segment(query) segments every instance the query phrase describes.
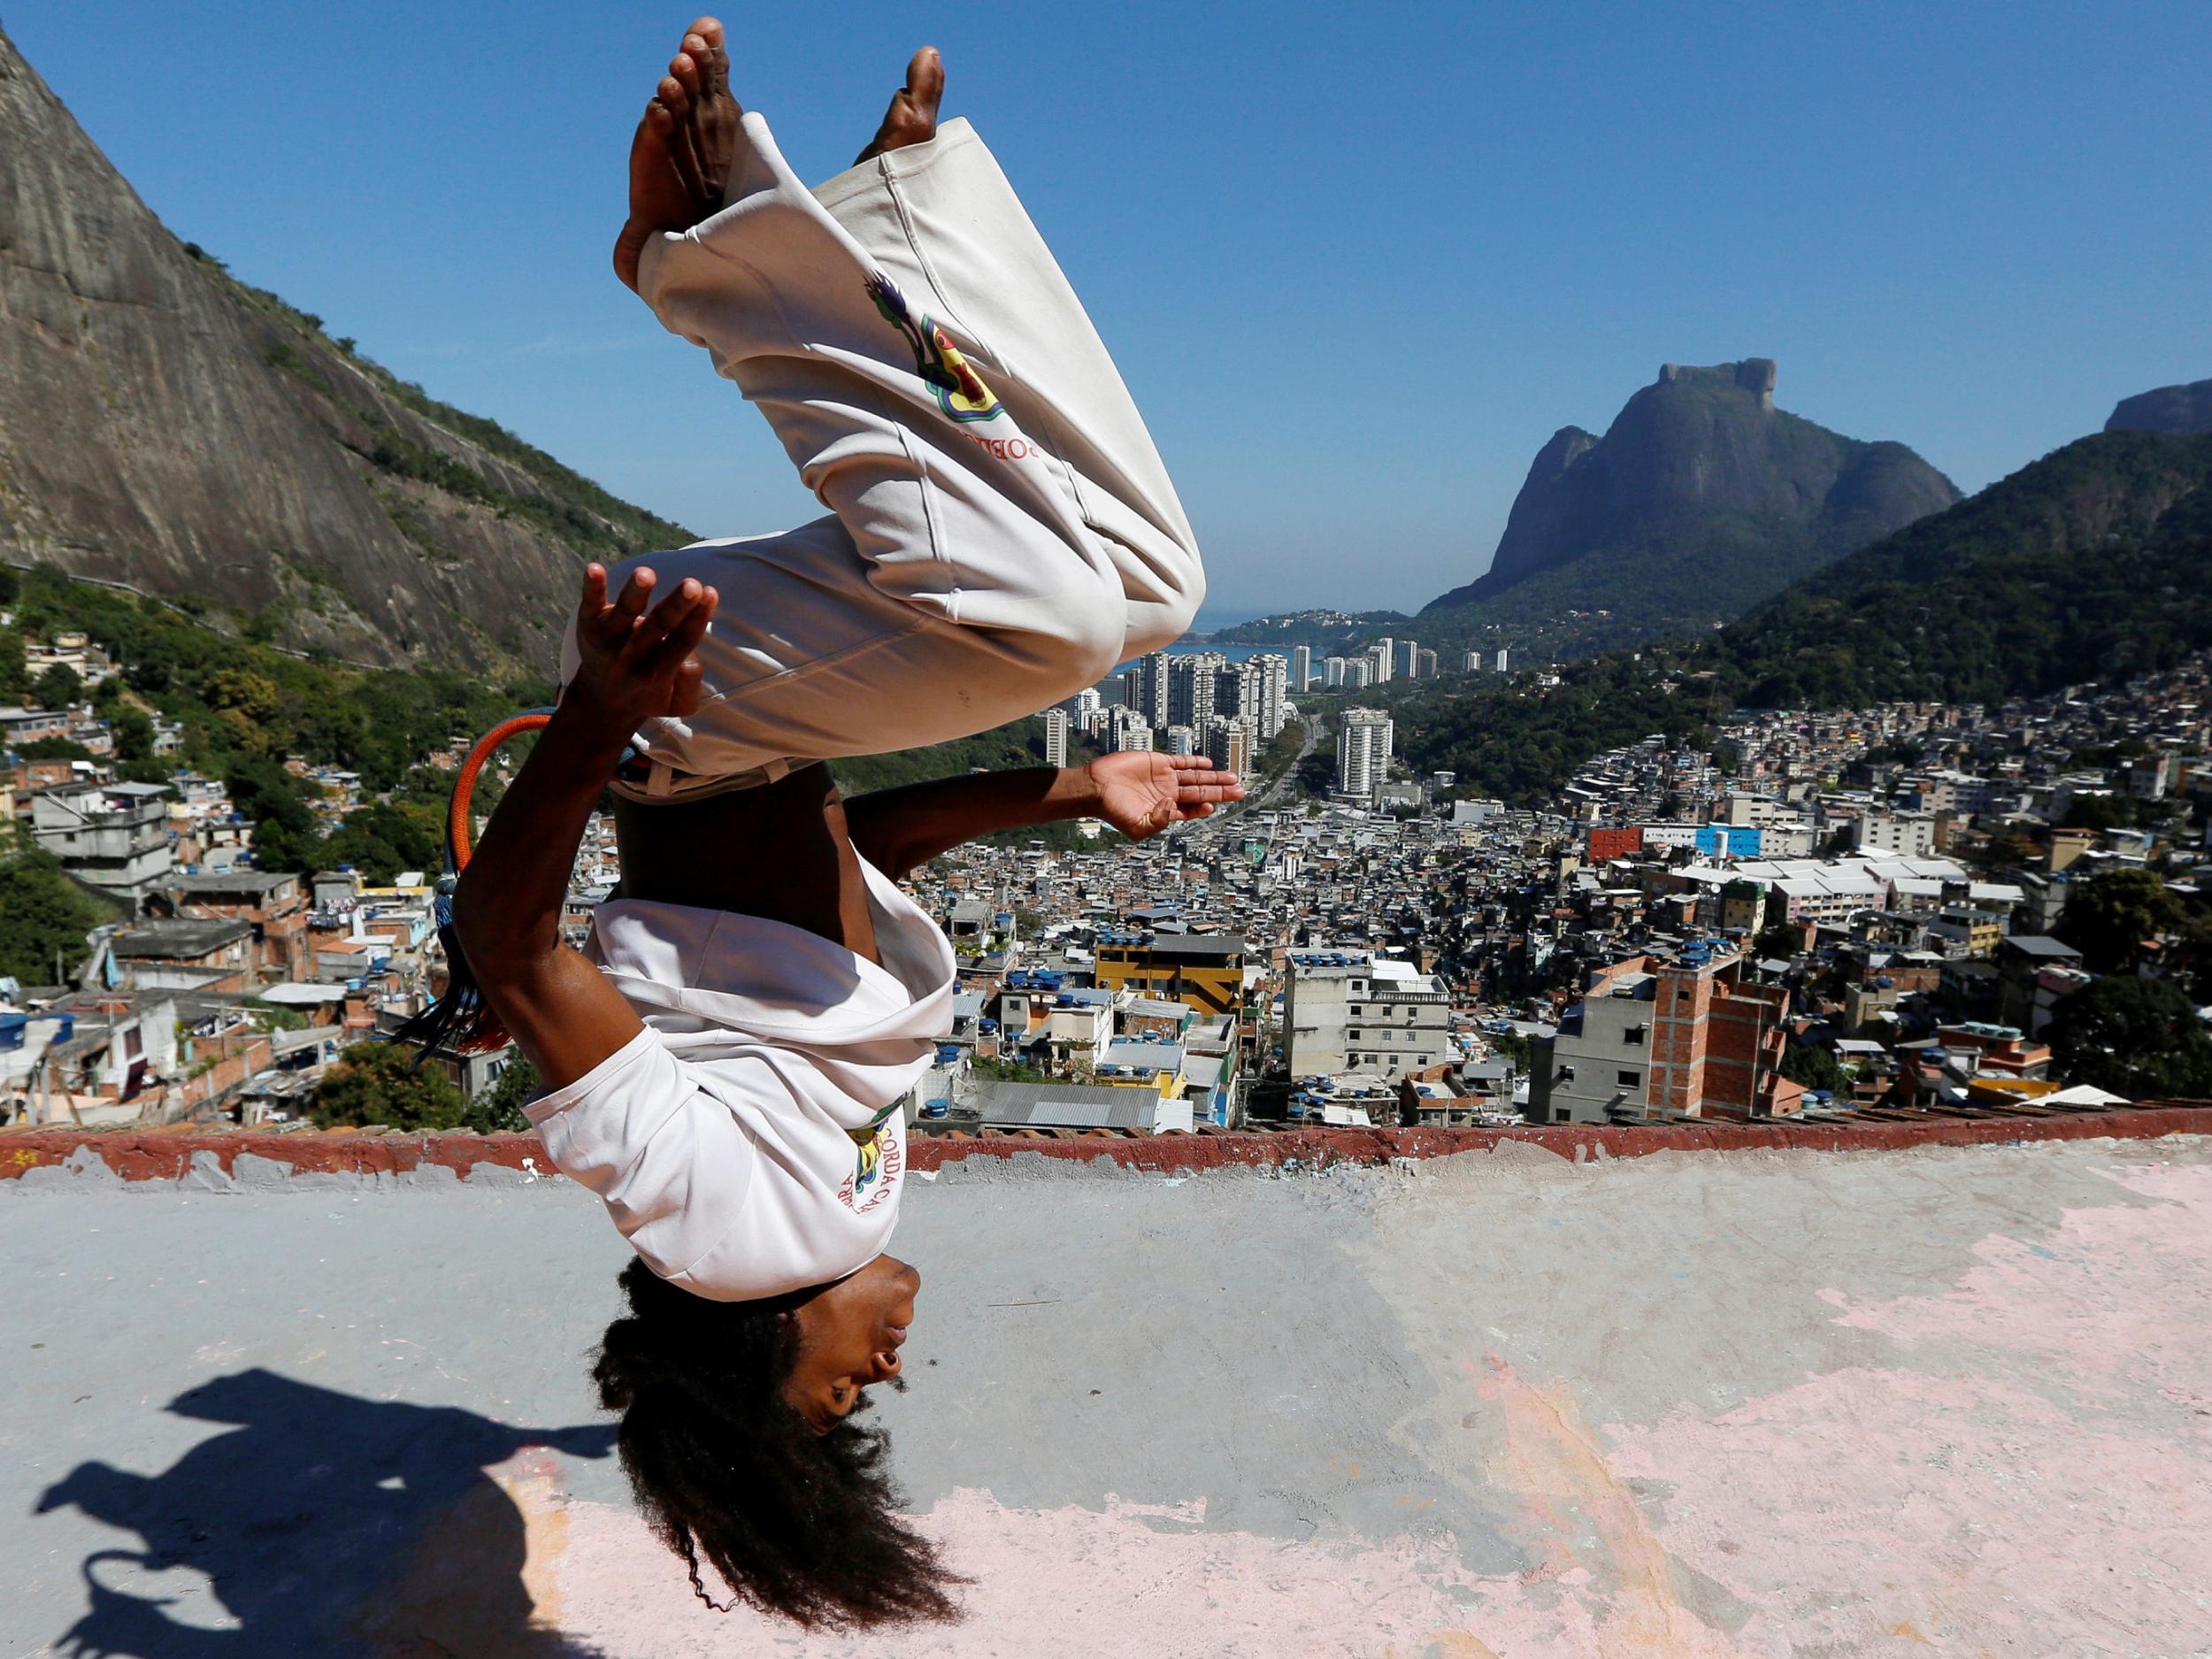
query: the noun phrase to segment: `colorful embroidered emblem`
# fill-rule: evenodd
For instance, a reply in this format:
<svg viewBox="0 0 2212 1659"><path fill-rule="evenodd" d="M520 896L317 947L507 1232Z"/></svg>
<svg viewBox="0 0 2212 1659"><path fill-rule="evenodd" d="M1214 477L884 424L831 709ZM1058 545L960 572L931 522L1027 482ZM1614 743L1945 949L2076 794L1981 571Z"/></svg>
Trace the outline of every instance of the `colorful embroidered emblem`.
<svg viewBox="0 0 2212 1659"><path fill-rule="evenodd" d="M889 1117L899 1109L895 1102L879 1110L866 1126L846 1131L859 1150L855 1172L841 1194L848 1204L861 1210L869 1207L869 1202L856 1202L886 1172L887 1153L894 1142L887 1125ZM892 1160L888 1172L896 1173L896 1160Z"/></svg>
<svg viewBox="0 0 2212 1659"><path fill-rule="evenodd" d="M902 292L880 272L869 279L864 288L881 315L905 335L915 357L917 374L933 389L942 410L951 419L965 423L993 419L1002 412L1002 403L945 333L926 314L917 318L910 310Z"/></svg>

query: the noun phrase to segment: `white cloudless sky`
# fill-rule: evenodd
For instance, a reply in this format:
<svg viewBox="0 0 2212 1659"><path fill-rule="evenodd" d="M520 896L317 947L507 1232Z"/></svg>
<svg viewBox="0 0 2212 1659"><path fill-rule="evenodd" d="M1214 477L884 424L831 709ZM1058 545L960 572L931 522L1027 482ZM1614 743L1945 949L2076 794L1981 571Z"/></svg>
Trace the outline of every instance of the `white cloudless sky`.
<svg viewBox="0 0 2212 1659"><path fill-rule="evenodd" d="M730 12L740 97L767 115L794 165L818 179L847 165L925 39L946 54L949 113L968 114L997 152L1082 294L1145 411L1202 538L1218 607L1414 606L1484 569L1529 459L1559 426L1602 427L1661 363L1777 357L1781 405L1852 436L1907 442L1970 491L2100 426L2119 396L2212 373L2212 15L2200 4L1793 6L1165 4L945 6L849 3ZM759 419L609 274L630 131L689 14L634 4L299 5L17 0L4 27L163 220L437 396L499 420L619 493L706 534L778 529L814 511Z"/></svg>

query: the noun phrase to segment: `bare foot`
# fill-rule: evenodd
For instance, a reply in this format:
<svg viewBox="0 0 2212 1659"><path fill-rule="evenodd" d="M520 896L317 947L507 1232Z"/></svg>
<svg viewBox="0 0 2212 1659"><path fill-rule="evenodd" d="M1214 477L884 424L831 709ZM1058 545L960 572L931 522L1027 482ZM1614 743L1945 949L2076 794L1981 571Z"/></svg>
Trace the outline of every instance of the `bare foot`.
<svg viewBox="0 0 2212 1659"><path fill-rule="evenodd" d="M905 85L894 96L876 135L856 159L856 165L886 151L926 142L934 136L944 82L941 56L934 47L926 45L914 55L908 66Z"/></svg>
<svg viewBox="0 0 2212 1659"><path fill-rule="evenodd" d="M635 133L629 161L629 215L612 251L618 279L635 290L641 252L649 238L659 232L686 230L718 211L724 203L741 110L730 91L724 27L713 17L699 17L687 32Z"/></svg>

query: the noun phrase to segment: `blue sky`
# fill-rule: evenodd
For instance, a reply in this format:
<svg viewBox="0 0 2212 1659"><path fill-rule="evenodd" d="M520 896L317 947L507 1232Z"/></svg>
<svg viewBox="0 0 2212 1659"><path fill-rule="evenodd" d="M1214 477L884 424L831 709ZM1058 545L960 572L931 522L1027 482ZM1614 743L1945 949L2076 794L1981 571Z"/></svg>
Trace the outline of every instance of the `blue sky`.
<svg viewBox="0 0 2212 1659"><path fill-rule="evenodd" d="M810 178L838 171L871 131L910 50L926 38L946 53L949 101L991 141L1100 324L1179 480L1223 607L1416 605L1484 568L1527 463L1558 426L1602 426L1661 363L1778 357L1781 405L1854 436L1906 441L1970 490L2101 425L2119 396L2212 373L2212 22L2200 4L1889 6L980 4L847 4L732 11L740 90ZM630 129L688 15L641 4L298 5L14 0L4 19L15 42L165 221L442 397L497 419L617 490L707 534L775 529L815 511L755 415L608 274Z"/></svg>

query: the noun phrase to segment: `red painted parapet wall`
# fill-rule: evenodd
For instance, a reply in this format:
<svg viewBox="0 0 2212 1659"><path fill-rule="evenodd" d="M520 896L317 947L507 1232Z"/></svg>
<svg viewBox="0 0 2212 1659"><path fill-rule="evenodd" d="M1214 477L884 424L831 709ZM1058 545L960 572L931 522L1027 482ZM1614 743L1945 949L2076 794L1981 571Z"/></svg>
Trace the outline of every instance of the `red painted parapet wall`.
<svg viewBox="0 0 2212 1659"><path fill-rule="evenodd" d="M1527 1141L1569 1158L1637 1156L1664 1151L1719 1152L1742 1149L1889 1151L1926 1147L2212 1133L2212 1102L2160 1102L2062 1116L1858 1119L1837 1123L1712 1121L1668 1125L1576 1125L1442 1129L1305 1129L1279 1133L1171 1134L1141 1139L1087 1135L1049 1138L1018 1133L984 1138L913 1138L909 1144L909 1166L927 1172L965 1159L1033 1154L1084 1162L1102 1158L1132 1170L1164 1173L1215 1169L1371 1164L1490 1148L1503 1141ZM553 1173L542 1145L534 1134L197 1132L181 1127L165 1130L85 1132L43 1129L0 1132L0 1179L65 1162L87 1148L125 1180L180 1179L205 1153L227 1174L243 1154L304 1171L379 1176L442 1165L464 1177L478 1164Z"/></svg>

